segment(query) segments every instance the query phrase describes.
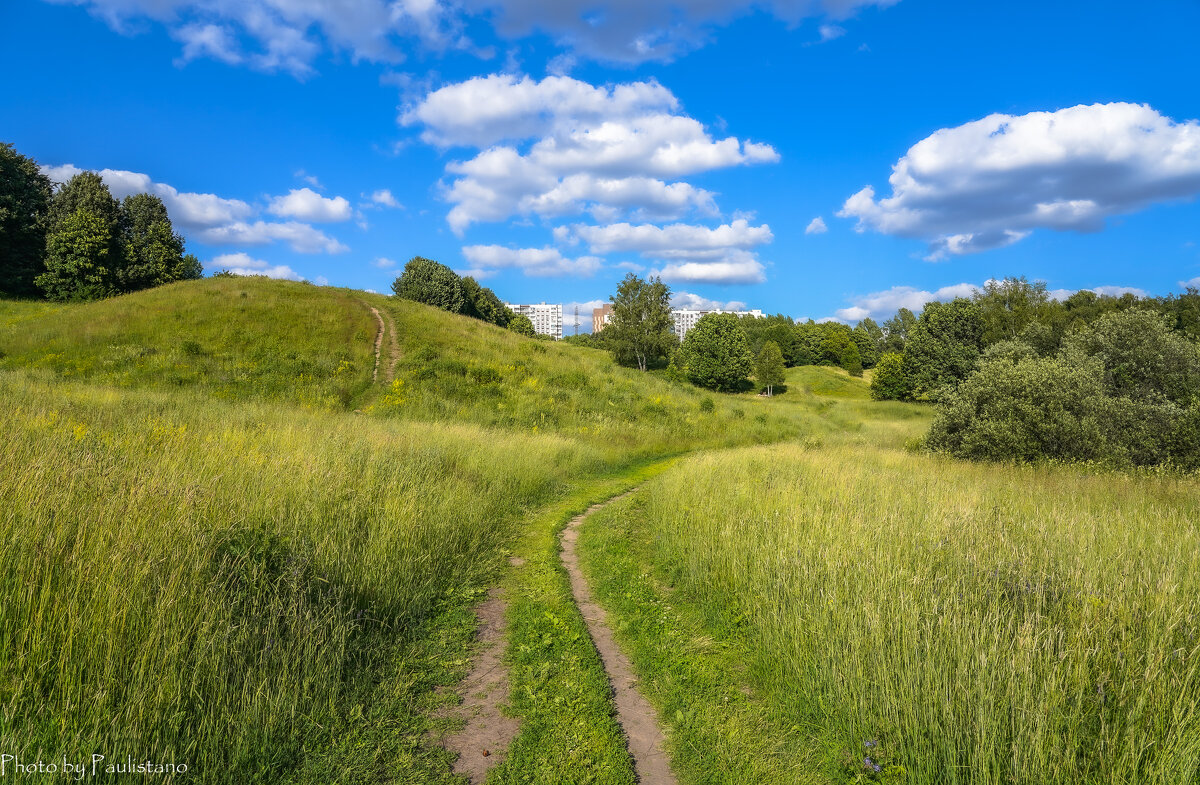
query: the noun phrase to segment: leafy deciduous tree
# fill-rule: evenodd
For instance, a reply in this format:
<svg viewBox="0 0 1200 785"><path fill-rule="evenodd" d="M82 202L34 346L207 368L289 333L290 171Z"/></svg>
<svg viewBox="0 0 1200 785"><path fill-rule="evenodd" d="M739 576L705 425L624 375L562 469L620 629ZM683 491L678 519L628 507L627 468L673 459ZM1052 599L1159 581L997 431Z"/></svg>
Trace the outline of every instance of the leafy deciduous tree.
<svg viewBox="0 0 1200 785"><path fill-rule="evenodd" d="M40 293L34 279L44 271L44 258L46 246L46 230L52 192L50 179L42 174L35 161L16 152L11 144L0 143L0 293L22 296L33 296Z"/></svg>
<svg viewBox="0 0 1200 785"><path fill-rule="evenodd" d="M681 346L680 357L686 377L698 386L725 391L737 390L750 372L753 359L744 331L735 315L710 313L702 317L687 334Z"/></svg>
<svg viewBox="0 0 1200 785"><path fill-rule="evenodd" d="M59 301L78 301L102 298L113 294L114 284L110 263L114 245L109 222L86 209L80 209L61 222L49 236L47 242L46 271L36 278L37 285L44 291L49 299Z"/></svg>
<svg viewBox="0 0 1200 785"><path fill-rule="evenodd" d="M909 379L912 396L919 400L936 400L948 390L953 388L972 371L982 348L982 325L977 304L968 299L959 298L947 303L929 302L909 335L905 352L905 369Z"/></svg>
<svg viewBox="0 0 1200 785"><path fill-rule="evenodd" d="M461 279L449 268L435 261L423 257L415 256L407 263L403 272L392 284L393 293L398 297L426 304L454 313L463 313L466 299Z"/></svg>
<svg viewBox="0 0 1200 785"><path fill-rule="evenodd" d="M903 355L895 352L885 352L880 358L873 372L870 387L872 397L877 400L903 400L909 397L910 390L905 372Z"/></svg>
<svg viewBox="0 0 1200 785"><path fill-rule="evenodd" d="M610 298L613 304L612 321L604 330L617 362L645 371L649 363L666 357L678 341L671 332L670 289L658 278L642 279L630 272L620 283L616 294Z"/></svg>
<svg viewBox="0 0 1200 785"><path fill-rule="evenodd" d="M514 314L507 324L507 329L524 336L533 337L538 337L532 322L528 316L524 314Z"/></svg>
<svg viewBox="0 0 1200 785"><path fill-rule="evenodd" d="M774 387L783 384L785 380L785 371L783 357L779 345L772 341L766 341L757 357L755 364L754 374L759 386L765 388L767 395L772 396Z"/></svg>

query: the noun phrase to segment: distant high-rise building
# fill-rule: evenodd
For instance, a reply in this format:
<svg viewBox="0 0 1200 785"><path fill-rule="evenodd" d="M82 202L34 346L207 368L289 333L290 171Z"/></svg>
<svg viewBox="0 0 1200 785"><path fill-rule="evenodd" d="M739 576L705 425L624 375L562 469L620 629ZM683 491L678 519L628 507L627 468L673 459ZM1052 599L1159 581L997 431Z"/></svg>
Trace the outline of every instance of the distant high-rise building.
<svg viewBox="0 0 1200 785"><path fill-rule="evenodd" d="M605 326L609 324L612 318L613 308L612 304L608 303L599 308L595 308L592 313L593 323L592 333L595 334L603 330Z"/></svg>
<svg viewBox="0 0 1200 785"><path fill-rule="evenodd" d="M681 342L689 332L703 316L712 313L718 314L730 313L740 316L748 315L758 317L763 317L762 311L757 309L746 311L742 311L715 309L698 310L688 309L673 309L671 313L673 325L672 330Z"/></svg>
<svg viewBox="0 0 1200 785"><path fill-rule="evenodd" d="M528 317L532 323L536 333L552 336L556 341L562 338L563 317L561 304L548 304L543 302L539 304L504 304L516 314L522 314Z"/></svg>

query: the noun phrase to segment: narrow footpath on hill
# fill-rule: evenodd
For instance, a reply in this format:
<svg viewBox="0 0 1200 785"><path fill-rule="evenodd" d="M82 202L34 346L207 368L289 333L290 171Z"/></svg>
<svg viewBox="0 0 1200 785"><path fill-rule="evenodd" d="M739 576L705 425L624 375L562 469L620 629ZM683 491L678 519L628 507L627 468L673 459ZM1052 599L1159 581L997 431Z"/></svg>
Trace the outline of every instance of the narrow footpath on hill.
<svg viewBox="0 0 1200 785"><path fill-rule="evenodd" d="M390 384L395 378L396 368L400 358L399 344L394 321L390 313L386 311L382 312L378 309L363 302L369 309L375 318L377 326L377 331L374 343L374 368L372 378L373 383L378 381L383 344L385 335L388 337L389 357L384 380L385 384Z"/></svg>
<svg viewBox="0 0 1200 785"><path fill-rule="evenodd" d="M372 380L373 383L377 381L382 347L385 329L385 325L379 310L372 306L368 306L376 321L377 325L377 333L374 342L374 366Z"/></svg>
<svg viewBox="0 0 1200 785"><path fill-rule="evenodd" d="M636 687L636 679L631 662L614 640L605 610L593 599L591 590L580 569L577 547L581 525L589 515L614 502L636 493L637 488L590 507L587 511L571 520L561 535L561 559L570 579L574 599L587 625L588 631L603 661L605 670L612 685L617 718L625 734L638 781L642 785L676 785L665 748L665 740L656 711Z"/></svg>
<svg viewBox="0 0 1200 785"><path fill-rule="evenodd" d="M554 566L565 571L570 583L570 597L586 626L585 644L590 641L599 657L612 694L609 710L619 725L637 782L643 785L675 785L656 711L636 688L636 679L630 662L615 641L603 609L595 601L579 566L577 548L580 526L591 514L637 491L635 487L593 505L571 519L553 541L557 555ZM521 720L511 716L509 667L503 661L504 639L509 631L505 622L508 606L503 589L495 588L475 611L479 622L478 647L468 673L457 689L463 703L442 715L458 715L464 724L462 729L439 740L442 746L458 755L452 771L466 776L473 785L485 782L490 771L505 761L509 746L522 730ZM512 557L511 567L525 568L526 559ZM563 781L571 781L571 771L562 771Z"/></svg>

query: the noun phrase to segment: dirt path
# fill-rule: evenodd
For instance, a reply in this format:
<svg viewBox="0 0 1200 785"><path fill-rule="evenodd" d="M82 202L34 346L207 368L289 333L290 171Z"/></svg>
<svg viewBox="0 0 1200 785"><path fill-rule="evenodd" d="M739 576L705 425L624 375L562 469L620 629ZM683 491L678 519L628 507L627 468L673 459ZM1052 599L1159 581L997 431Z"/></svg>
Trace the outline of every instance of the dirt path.
<svg viewBox="0 0 1200 785"><path fill-rule="evenodd" d="M617 718L626 735L638 782L642 785L675 785L676 780L671 770L668 757L664 749L664 739L655 710L636 688L636 678L629 660L617 645L607 624L605 611L595 601L578 565L577 545L580 526L589 515L610 503L632 494L636 489L591 507L568 523L561 536L561 558L570 578L572 592L613 687Z"/></svg>
<svg viewBox="0 0 1200 785"><path fill-rule="evenodd" d="M506 605L499 588L493 588L487 600L475 610L480 621L479 636L480 649L473 660L470 672L460 685L464 703L449 710L446 714L460 714L467 723L462 730L443 739L442 746L459 754L453 768L454 773L465 775L473 785L484 782L489 770L501 762L509 744L517 736L519 721L501 714L500 707L507 702L509 691L507 668L502 663Z"/></svg>
<svg viewBox="0 0 1200 785"><path fill-rule="evenodd" d="M374 344L375 361L372 380L373 382L377 381L381 351L385 329L384 321L379 311L374 307L368 306L375 318L378 326L377 333Z"/></svg>
<svg viewBox="0 0 1200 785"><path fill-rule="evenodd" d="M389 341L390 360L385 381L390 384L395 378L396 367L400 358L400 351L397 334L393 318L391 314L385 310L383 316L386 322Z"/></svg>

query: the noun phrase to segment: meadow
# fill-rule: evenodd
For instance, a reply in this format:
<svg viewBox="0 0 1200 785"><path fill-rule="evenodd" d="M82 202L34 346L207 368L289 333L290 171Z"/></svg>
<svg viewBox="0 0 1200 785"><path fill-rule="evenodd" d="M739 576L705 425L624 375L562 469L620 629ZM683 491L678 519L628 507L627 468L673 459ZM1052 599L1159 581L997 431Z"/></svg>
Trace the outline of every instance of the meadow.
<svg viewBox="0 0 1200 785"><path fill-rule="evenodd" d="M617 618L617 627L670 728L674 757L683 782L1189 783L1200 777L1200 499L1195 477L1115 474L1076 468L968 464L909 451L865 445L852 438L813 448L793 444L706 453L687 458L632 497L597 514L584 531L586 565Z"/></svg>
<svg viewBox="0 0 1200 785"><path fill-rule="evenodd" d="M490 782L632 784L633 772L609 703L609 687L558 562L557 532L574 513L641 483L643 490L595 515L582 532L584 566L667 729L680 782L1188 783L1200 776L1200 620L1197 616L1200 500L1193 477L961 463L919 450L933 412L920 404L871 401L864 381L827 367L790 368L785 395L719 395L618 366L603 352L525 338L487 324L381 295L263 279L224 278L182 283L80 306L0 301L0 597L0 751L26 760L101 755L188 763L187 782L454 783L448 753L432 740L454 722L438 715L470 663L475 603L498 582L510 598L507 657L521 732ZM374 383L375 307L395 329L397 353L386 339Z"/></svg>
<svg viewBox="0 0 1200 785"><path fill-rule="evenodd" d="M788 415L747 415L747 407L614 366L606 355L542 343L440 311L371 294L256 279L208 279L82 305L58 306L19 302L0 304L0 425L6 437L0 447L0 594L0 730L5 752L24 760L101 755L188 763L191 780L206 782L450 781L446 753L428 741L436 687L454 684L466 667L473 624L469 608L494 581L534 512L649 456L727 442L750 443L799 428ZM373 384L373 304L396 320L401 348L394 381Z"/></svg>

